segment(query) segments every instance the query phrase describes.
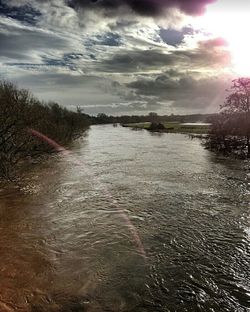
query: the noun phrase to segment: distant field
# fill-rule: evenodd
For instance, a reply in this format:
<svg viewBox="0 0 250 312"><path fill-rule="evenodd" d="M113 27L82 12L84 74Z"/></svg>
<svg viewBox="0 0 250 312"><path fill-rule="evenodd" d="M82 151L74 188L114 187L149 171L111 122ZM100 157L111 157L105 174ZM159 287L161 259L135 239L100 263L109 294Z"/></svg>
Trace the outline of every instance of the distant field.
<svg viewBox="0 0 250 312"><path fill-rule="evenodd" d="M176 122L163 122L163 123L165 127L167 129L162 131L164 132L175 133L179 133L198 134L207 134L209 130L210 126L209 124L203 124L199 123L195 124L184 124ZM123 125L123 126L128 127L140 129L147 129L149 128L151 123L150 122L147 122L143 123L132 123Z"/></svg>

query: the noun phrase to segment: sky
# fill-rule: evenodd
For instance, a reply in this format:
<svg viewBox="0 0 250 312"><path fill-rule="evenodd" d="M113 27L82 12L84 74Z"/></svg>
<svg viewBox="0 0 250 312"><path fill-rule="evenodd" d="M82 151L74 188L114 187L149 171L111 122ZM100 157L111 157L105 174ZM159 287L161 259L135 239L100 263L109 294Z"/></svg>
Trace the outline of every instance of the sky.
<svg viewBox="0 0 250 312"><path fill-rule="evenodd" d="M216 112L225 99L225 91L235 77L250 75L250 65L248 59L250 52L250 45L247 32L250 28L250 0L244 0L84 0L0 0L0 79L12 81L22 88L28 88L40 99L46 101L54 101L71 109L75 109L78 105L87 113L92 114L103 113L116 115L135 114L145 115L153 111L159 114L187 114Z"/></svg>

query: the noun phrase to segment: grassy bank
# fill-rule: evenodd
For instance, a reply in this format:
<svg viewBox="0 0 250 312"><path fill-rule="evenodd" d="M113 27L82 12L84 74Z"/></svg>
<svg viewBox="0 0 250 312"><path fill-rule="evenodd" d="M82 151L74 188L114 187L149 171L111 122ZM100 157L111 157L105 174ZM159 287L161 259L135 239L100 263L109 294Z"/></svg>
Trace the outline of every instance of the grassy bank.
<svg viewBox="0 0 250 312"><path fill-rule="evenodd" d="M176 122L165 122L161 123L163 124L165 128L164 130L160 130L160 132L173 133L195 134L208 134L210 126L209 125L205 125L197 124L198 125L192 124L193 125L184 124ZM151 124L150 122L146 122L144 123L135 123L125 124L122 126L126 127L130 127L136 129L142 129L149 130Z"/></svg>

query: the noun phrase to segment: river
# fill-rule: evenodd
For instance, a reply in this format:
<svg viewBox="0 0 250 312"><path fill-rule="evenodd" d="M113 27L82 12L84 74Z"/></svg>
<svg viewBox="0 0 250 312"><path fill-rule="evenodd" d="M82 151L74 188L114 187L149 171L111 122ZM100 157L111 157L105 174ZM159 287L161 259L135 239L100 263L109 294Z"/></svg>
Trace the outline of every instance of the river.
<svg viewBox="0 0 250 312"><path fill-rule="evenodd" d="M143 130L137 131L126 128L103 125L91 127L86 134L71 147L71 152L54 157L42 165L32 165L29 174L19 183L19 187L1 187L0 196L0 312L34 312L131 311L136 312L157 311L250 311L250 242L249 193L246 166L244 162L216 156L202 147L199 139L191 139L184 135L151 133Z"/></svg>

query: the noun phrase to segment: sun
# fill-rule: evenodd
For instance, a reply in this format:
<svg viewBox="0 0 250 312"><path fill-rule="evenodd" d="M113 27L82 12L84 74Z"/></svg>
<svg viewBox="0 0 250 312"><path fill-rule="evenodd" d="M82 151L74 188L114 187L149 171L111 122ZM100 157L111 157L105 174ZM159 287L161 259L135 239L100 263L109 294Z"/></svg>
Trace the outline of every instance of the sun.
<svg viewBox="0 0 250 312"><path fill-rule="evenodd" d="M250 0L229 1L227 0L218 0L218 1L208 6L205 15L201 17L199 22L204 29L215 36L224 38L228 44L228 48L230 52L232 60L233 70L238 76L250 76L250 4Z"/></svg>

